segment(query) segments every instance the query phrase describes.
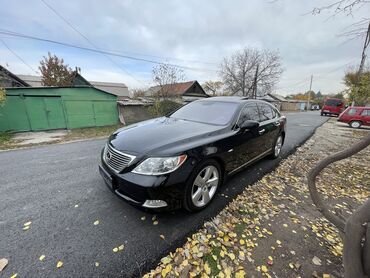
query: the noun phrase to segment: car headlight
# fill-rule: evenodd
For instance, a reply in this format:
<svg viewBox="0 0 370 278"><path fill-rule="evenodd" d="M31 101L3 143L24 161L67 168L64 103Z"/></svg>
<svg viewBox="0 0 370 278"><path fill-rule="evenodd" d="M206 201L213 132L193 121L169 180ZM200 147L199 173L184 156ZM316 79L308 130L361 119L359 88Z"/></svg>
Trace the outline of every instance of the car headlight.
<svg viewBox="0 0 370 278"><path fill-rule="evenodd" d="M156 157L148 158L138 165L132 172L134 173L146 175L160 175L169 173L174 171L180 167L183 164L187 157L186 155L179 155L181 156L169 157Z"/></svg>

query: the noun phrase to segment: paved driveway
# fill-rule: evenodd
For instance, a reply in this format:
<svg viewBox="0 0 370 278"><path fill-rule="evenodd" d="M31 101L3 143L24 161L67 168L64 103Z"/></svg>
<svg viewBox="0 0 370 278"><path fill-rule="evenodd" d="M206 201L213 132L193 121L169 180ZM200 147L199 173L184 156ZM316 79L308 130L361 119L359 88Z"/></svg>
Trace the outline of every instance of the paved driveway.
<svg viewBox="0 0 370 278"><path fill-rule="evenodd" d="M56 145L51 145L21 150L0 152L0 258L8 258L9 264L1 274L7 277L14 273L18 273L18 277L125 277L138 276L149 267L154 265L160 257L183 243L188 235L201 226L203 222L216 214L238 193L275 167L278 161L265 159L236 175L226 183L215 200L206 210L196 214L191 214L181 211L156 215L159 225L153 225L152 214L137 209L119 199L107 189L97 171L98 155L105 142L104 139ZM320 117L318 112L288 113L288 134L281 156L285 157L310 136L316 127L322 124L327 118ZM124 244L124 251L115 253L111 250ZM23 223L32 221L29 230L23 231ZM57 270L56 265L59 260L65 264ZM44 261L39 261L40 255L46 255ZM99 225L92 224L99 219ZM95 262L99 262L99 266L95 266ZM146 220L140 220L144 215ZM164 235L164 241L159 235Z"/></svg>

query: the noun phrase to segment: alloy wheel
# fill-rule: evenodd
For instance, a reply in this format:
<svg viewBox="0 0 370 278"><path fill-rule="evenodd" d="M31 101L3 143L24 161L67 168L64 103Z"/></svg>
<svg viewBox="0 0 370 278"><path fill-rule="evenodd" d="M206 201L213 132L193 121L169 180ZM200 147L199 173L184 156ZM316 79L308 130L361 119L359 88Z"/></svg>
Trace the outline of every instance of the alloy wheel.
<svg viewBox="0 0 370 278"><path fill-rule="evenodd" d="M274 152L275 157L278 157L281 151L282 147L282 136L279 136L277 140L275 145Z"/></svg>
<svg viewBox="0 0 370 278"><path fill-rule="evenodd" d="M214 165L210 165L203 168L198 174L193 183L191 193L191 199L194 206L199 207L203 207L207 205L211 201L215 194L219 185L220 181L220 175L218 170Z"/></svg>

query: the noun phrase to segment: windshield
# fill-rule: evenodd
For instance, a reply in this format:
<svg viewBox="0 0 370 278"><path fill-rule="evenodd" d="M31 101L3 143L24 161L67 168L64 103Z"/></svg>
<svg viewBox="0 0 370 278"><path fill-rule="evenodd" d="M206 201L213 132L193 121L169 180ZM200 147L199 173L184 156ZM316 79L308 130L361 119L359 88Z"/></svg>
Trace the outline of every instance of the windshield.
<svg viewBox="0 0 370 278"><path fill-rule="evenodd" d="M184 106L172 114L170 117L180 119L191 121L204 123L216 125L227 125L231 120L238 107L238 103L227 102L211 101L196 101Z"/></svg>
<svg viewBox="0 0 370 278"><path fill-rule="evenodd" d="M325 105L330 106L336 106L340 104L341 106L342 102L343 101L336 99L328 99L327 101L326 99Z"/></svg>

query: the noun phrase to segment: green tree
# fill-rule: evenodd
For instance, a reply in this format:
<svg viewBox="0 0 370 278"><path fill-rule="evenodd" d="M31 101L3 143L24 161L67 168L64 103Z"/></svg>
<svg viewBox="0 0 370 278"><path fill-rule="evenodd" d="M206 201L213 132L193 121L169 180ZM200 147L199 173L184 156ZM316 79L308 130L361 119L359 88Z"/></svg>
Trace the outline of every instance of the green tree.
<svg viewBox="0 0 370 278"><path fill-rule="evenodd" d="M55 55L53 55L49 52L47 57L44 56L40 63L39 69L41 73L42 77L41 81L44 86L72 86L73 83L74 73L68 65L64 63L64 60L59 58Z"/></svg>
<svg viewBox="0 0 370 278"><path fill-rule="evenodd" d="M359 106L366 105L370 103L370 70L367 70L360 74L356 72L347 72L344 78L344 82L348 89L349 96L349 100L354 102L355 104Z"/></svg>

